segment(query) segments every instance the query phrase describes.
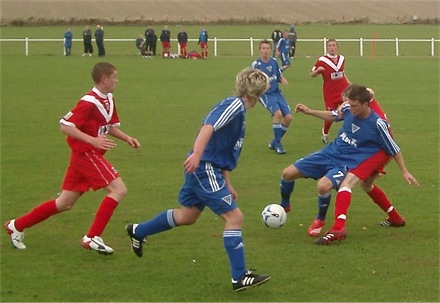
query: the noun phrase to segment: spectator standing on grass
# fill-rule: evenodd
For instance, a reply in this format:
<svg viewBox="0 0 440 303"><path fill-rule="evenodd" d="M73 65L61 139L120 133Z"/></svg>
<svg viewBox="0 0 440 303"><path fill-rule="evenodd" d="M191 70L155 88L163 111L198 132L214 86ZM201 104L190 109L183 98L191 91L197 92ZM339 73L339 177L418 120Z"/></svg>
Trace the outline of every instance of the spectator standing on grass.
<svg viewBox="0 0 440 303"><path fill-rule="evenodd" d="M252 270L247 270L246 266L242 230L243 215L236 202L237 194L232 186L230 181L229 172L236 168L243 144L246 123L245 118L246 111L254 106L269 85L268 78L261 70L247 68L236 75L236 95L227 98L218 103L205 118L193 145L193 149L189 152L183 165L185 170L184 183L180 190L178 200L180 204L179 208L165 210L148 221L142 223L126 225L126 230L130 238L133 252L140 258L143 254L143 242L146 237L181 226L194 224L200 216L206 206L225 221L223 233L223 244L229 258L233 290L238 291L264 283L270 279L270 275L255 275Z"/></svg>
<svg viewBox="0 0 440 303"><path fill-rule="evenodd" d="M262 40L259 44L260 58L256 60L252 63L252 67L263 71L269 78L270 84L270 88L264 93L260 99L260 101L264 107L268 110L272 117L273 138L269 145L269 149L273 150L278 154L284 154L286 153L282 144L281 141L284 135L287 131L292 120L292 115L291 110L279 87L279 83L288 84L287 79L282 76L276 59L271 57L271 43L267 40Z"/></svg>
<svg viewBox="0 0 440 303"><path fill-rule="evenodd" d="M151 25L149 25L146 30L145 33L145 38L146 52L147 56L155 56L156 54L156 49L157 37L154 30Z"/></svg>
<svg viewBox="0 0 440 303"><path fill-rule="evenodd" d="M201 28L201 30L199 34L198 43L201 49L201 57L204 59L206 59L208 55L208 33L206 29L205 28Z"/></svg>
<svg viewBox="0 0 440 303"><path fill-rule="evenodd" d="M94 34L98 50L98 56L100 57L104 57L106 54L104 46L104 32L103 27L102 27L99 25L97 25L96 30Z"/></svg>
<svg viewBox="0 0 440 303"><path fill-rule="evenodd" d="M66 32L64 34L64 55L66 56L70 56L71 54L72 43L73 35L70 28L68 28Z"/></svg>
<svg viewBox="0 0 440 303"><path fill-rule="evenodd" d="M272 57L276 58L276 46L278 42L282 37L282 32L280 31L278 26L276 26L274 31L273 32L272 31L271 38L273 42L273 48Z"/></svg>
<svg viewBox="0 0 440 303"><path fill-rule="evenodd" d="M82 34L83 38L84 50L84 52L82 56L87 56L85 55L92 56L93 52L92 37L92 33L90 27L90 25L86 25L85 29Z"/></svg>
<svg viewBox="0 0 440 303"><path fill-rule="evenodd" d="M160 40L162 44L162 57L170 57L171 53L170 54L171 46L171 35L170 30L169 30L167 25L165 25L162 31L160 36Z"/></svg>
<svg viewBox="0 0 440 303"><path fill-rule="evenodd" d="M296 50L297 34L294 26L293 23L290 27L289 32L289 37L288 37L291 44L290 55L289 53L290 59L294 59L295 54Z"/></svg>
<svg viewBox="0 0 440 303"><path fill-rule="evenodd" d="M312 68L310 74L312 78L316 77L317 75L321 74L323 81L323 94L325 109L329 111L336 110L342 102L342 93L344 90L350 83L345 74L345 57L338 54L338 44L335 39L328 39L326 42L326 55L320 57ZM329 142L328 137L331 125L332 125L333 121L325 120L323 125L321 141L325 144Z"/></svg>
<svg viewBox="0 0 440 303"><path fill-rule="evenodd" d="M178 41L180 49L180 54L179 54L181 58L187 58L187 47L188 37L187 32L183 29L185 28L181 27L179 32L177 36Z"/></svg>
<svg viewBox="0 0 440 303"><path fill-rule="evenodd" d="M114 137L126 142L135 149L139 148L140 144L136 139L119 130L120 123L112 94L118 82L116 68L110 63L100 62L93 67L91 75L95 86L79 100L75 107L60 120L61 130L67 137L67 143L71 149L69 165L66 172L62 186L62 191L56 199L51 199L39 205L26 214L5 223L5 228L11 239L12 245L18 249L25 249L26 247L23 242L24 235L23 231L47 219L52 216L71 209L82 195L90 189L97 190L103 188L108 192L96 212L95 217L89 230L80 243L83 248L97 251L102 254L113 254L113 249L105 244L101 236L115 209L128 192L125 185L118 173L110 163L104 158L104 154L117 146L109 136Z"/></svg>
<svg viewBox="0 0 440 303"><path fill-rule="evenodd" d="M291 66L290 56L291 44L289 38L289 33L286 29L285 31L284 29L282 37L278 42L276 45L276 55L281 59L281 63L280 72L284 72L285 70Z"/></svg>

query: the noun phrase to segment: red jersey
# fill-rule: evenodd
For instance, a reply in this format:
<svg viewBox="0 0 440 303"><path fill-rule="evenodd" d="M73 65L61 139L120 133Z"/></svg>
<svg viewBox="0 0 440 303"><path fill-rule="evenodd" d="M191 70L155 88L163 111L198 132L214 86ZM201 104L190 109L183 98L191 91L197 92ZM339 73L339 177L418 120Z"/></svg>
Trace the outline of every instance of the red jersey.
<svg viewBox="0 0 440 303"><path fill-rule="evenodd" d="M321 73L323 80L323 92L324 102L326 106L329 105L341 104L342 102L341 95L344 90L349 84L345 76L344 70L345 60L344 56L340 55L335 56L331 56L327 54L327 55L320 57L311 70L313 71L322 66L324 69Z"/></svg>
<svg viewBox="0 0 440 303"><path fill-rule="evenodd" d="M120 124L112 94L102 94L95 86L93 89L81 98L74 108L65 115L59 122L67 126L75 127L81 131L91 136L96 137L107 134L109 132L110 126L119 126ZM87 143L68 136L66 140L69 146L73 152L78 153L94 150L104 155L105 151L98 149Z"/></svg>

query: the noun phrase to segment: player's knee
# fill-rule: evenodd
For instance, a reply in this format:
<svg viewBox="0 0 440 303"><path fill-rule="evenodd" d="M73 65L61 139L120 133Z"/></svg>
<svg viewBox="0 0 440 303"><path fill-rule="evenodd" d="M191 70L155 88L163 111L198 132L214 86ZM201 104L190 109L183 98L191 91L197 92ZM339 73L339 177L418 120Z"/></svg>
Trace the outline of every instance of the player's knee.
<svg viewBox="0 0 440 303"><path fill-rule="evenodd" d="M368 193L373 189L373 185L372 184L368 182L362 181L361 183L360 181L360 186L362 189L363 190L367 193Z"/></svg>
<svg viewBox="0 0 440 303"><path fill-rule="evenodd" d="M284 121L284 123L288 126L289 126L292 120L292 116L293 115L290 114L286 115L283 117Z"/></svg>
<svg viewBox="0 0 440 303"><path fill-rule="evenodd" d="M282 173L281 178L286 181L292 181L298 178L299 176L299 172L296 168L295 166L291 165L283 170Z"/></svg>
<svg viewBox="0 0 440 303"><path fill-rule="evenodd" d="M327 194L332 190L333 186L332 182L328 179L328 178L325 177L321 178L317 185L317 190L319 195L323 195Z"/></svg>

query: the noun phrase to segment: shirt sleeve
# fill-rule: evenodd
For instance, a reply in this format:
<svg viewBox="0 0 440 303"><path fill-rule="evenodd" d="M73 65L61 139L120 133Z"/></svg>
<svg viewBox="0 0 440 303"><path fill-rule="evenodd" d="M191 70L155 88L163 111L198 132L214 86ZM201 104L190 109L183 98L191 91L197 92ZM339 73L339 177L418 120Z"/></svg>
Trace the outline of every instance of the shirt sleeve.
<svg viewBox="0 0 440 303"><path fill-rule="evenodd" d="M382 142L382 148L389 154L393 156L400 152L400 148L394 140L389 130L389 126L386 120L379 118L378 118L376 122L376 125L379 132L381 136Z"/></svg>

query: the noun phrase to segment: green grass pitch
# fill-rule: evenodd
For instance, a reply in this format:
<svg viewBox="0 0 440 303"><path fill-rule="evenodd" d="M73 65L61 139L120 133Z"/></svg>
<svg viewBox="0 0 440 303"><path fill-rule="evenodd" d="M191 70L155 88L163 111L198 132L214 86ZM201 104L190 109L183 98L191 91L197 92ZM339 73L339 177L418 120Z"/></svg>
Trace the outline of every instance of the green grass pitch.
<svg viewBox="0 0 440 303"><path fill-rule="evenodd" d="M260 213L264 206L279 201L278 183L282 169L297 159L321 148L320 133L322 121L297 113L284 140L287 154L280 157L266 148L272 134L270 117L261 104L249 110L247 116L247 134L238 167L230 176L239 196L238 203L245 216L243 232L248 267L258 267L258 272L271 274L272 278L266 285L240 293L233 292L230 282L229 267L222 240L223 221L207 209L194 226L178 228L149 238L143 258L139 259L131 251L124 227L128 223L146 220L165 209L178 206L176 199L183 177L182 168L186 153L191 148L202 119L215 103L234 92L235 74L255 59L247 55L211 57L207 60L143 59L136 56L133 43L126 51L126 55L109 53L105 60L117 65L120 81L114 93L122 124L121 129L139 140L143 147L137 151L122 142L106 155L119 171L128 188L128 195L117 209L103 236L106 242L115 249L114 255L108 257L80 249L80 240L89 227L104 191L86 193L71 211L56 216L26 231L25 243L29 249L22 251L12 249L5 231L1 235L1 302L138 302L142 301L267 302L431 302L439 299L439 58L426 55L359 57L356 51L347 53L346 72L350 80L374 88L377 98L388 115L397 141L401 147L407 166L420 183L418 188L407 185L394 161L387 166L388 174L378 182L407 221L405 228L385 228L377 226L386 216L359 188L355 188L347 222L348 234L346 241L323 247L315 245L306 232L316 212L316 181L298 180L293 197L293 206L285 226L277 230L267 229L260 220ZM40 203L57 195L68 160L69 151L57 122L92 85L90 70L99 58L81 58L79 44L70 58L61 56L61 47L57 54L47 54L42 45L42 52L26 57L20 52L11 52L6 42L1 45L1 223L27 212ZM323 108L321 93L322 80L309 78L309 71L316 59L301 51L285 75L290 83L282 89L291 106L301 102L313 108ZM358 32L372 32L370 27L346 27L354 38ZM41 37L50 37L53 32L63 33L63 28L42 28ZM121 38L130 30L134 39L141 28L123 28ZM21 32L26 30L5 28L1 36L13 37L10 31ZM302 33L309 32L321 36L304 25ZM330 132L334 137L338 127L336 123ZM265 32L271 33L272 27L267 26ZM334 222L330 214L328 226Z"/></svg>

